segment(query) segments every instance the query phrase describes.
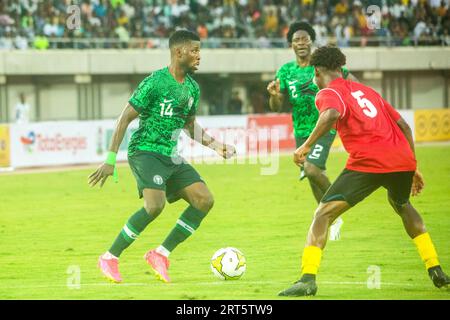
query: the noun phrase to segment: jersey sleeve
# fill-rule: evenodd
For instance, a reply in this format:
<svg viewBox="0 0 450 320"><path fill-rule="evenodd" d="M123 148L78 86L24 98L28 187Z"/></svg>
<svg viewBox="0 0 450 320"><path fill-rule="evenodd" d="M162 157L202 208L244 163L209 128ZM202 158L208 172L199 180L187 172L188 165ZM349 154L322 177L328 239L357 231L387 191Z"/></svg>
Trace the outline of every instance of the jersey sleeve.
<svg viewBox="0 0 450 320"><path fill-rule="evenodd" d="M142 113L146 109L150 108L152 98L152 94L155 89L155 79L152 74L144 79L138 86L129 99L129 104L133 106L133 107L138 113Z"/></svg>
<svg viewBox="0 0 450 320"><path fill-rule="evenodd" d="M281 92L285 92L287 88L286 81L286 72L283 66L277 71L275 79L279 79L280 81L280 90Z"/></svg>
<svg viewBox="0 0 450 320"><path fill-rule="evenodd" d="M192 106L189 111L188 116L190 117L195 116L199 106L200 94L200 89L198 84L196 82L194 87L193 94L193 102Z"/></svg>
<svg viewBox="0 0 450 320"><path fill-rule="evenodd" d="M381 103L385 109L388 113L391 118L396 122L401 118L401 117L400 113L396 110L395 109L390 103L385 100L380 96L380 99Z"/></svg>
<svg viewBox="0 0 450 320"><path fill-rule="evenodd" d="M321 113L329 109L333 109L337 110L340 114L341 119L345 114L346 108L343 101L335 90L326 88L319 91L320 92L316 95L315 102L316 106L320 113Z"/></svg>

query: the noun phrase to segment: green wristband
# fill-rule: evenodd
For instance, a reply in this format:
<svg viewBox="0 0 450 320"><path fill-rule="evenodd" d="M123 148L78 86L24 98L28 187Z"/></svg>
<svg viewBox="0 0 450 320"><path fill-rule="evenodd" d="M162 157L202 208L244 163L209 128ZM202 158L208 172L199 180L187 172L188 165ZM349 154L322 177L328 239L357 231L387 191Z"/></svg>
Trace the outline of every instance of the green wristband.
<svg viewBox="0 0 450 320"><path fill-rule="evenodd" d="M115 166L116 162L116 158L117 154L115 152L109 151L107 155L107 159L106 159L105 163L109 165Z"/></svg>
<svg viewBox="0 0 450 320"><path fill-rule="evenodd" d="M119 182L118 181L118 174L116 165L116 161L117 153L110 151L109 151L107 155L107 158L105 162L106 164L114 166L113 178L115 183Z"/></svg>

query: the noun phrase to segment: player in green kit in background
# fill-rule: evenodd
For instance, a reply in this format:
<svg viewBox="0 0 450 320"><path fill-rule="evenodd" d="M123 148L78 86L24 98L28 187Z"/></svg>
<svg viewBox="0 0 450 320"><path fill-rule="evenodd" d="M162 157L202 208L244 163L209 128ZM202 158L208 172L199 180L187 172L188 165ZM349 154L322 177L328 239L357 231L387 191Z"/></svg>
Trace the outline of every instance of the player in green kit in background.
<svg viewBox="0 0 450 320"><path fill-rule="evenodd" d="M295 22L290 25L287 35L287 40L294 52L297 59L283 65L276 74L276 80L269 83L267 89L270 95L269 106L272 111L279 112L283 110L285 104L289 104L292 108L292 118L297 149L305 142L315 127L319 114L315 104L315 97L319 89L313 81L314 77L314 69L310 64L313 43L315 39L315 31L308 22ZM337 132L333 129L318 140L311 150L301 170L300 181L307 177L315 198L318 204L331 184L326 174L326 161ZM340 236L340 228L343 222L340 217L330 229L330 240L337 240ZM345 67L343 69L344 78L356 80Z"/></svg>
<svg viewBox="0 0 450 320"><path fill-rule="evenodd" d="M200 92L199 86L190 74L196 71L200 62L200 39L196 34L186 30L178 30L169 38L169 46L171 54L171 62L169 66L154 72L142 81L132 95L119 118L113 136L107 159L96 171L89 176L89 184L94 187L98 182L102 186L108 177L115 174L115 158L129 123L139 116L139 128L132 136L128 150L128 162L137 182L139 196L144 199L144 206L130 217L108 251L99 257L98 266L105 277L118 284L122 279L118 267L119 256L163 210L166 200L170 203L183 198L189 205L181 215L173 229L159 247L146 253L144 257L160 281L171 282L168 273L169 264L168 255L195 231L213 206L213 196L195 169L179 156L176 149L179 135L182 129L193 139L214 150L224 158L231 158L235 153L235 148L217 141L204 132L195 119L195 114L198 107Z"/></svg>

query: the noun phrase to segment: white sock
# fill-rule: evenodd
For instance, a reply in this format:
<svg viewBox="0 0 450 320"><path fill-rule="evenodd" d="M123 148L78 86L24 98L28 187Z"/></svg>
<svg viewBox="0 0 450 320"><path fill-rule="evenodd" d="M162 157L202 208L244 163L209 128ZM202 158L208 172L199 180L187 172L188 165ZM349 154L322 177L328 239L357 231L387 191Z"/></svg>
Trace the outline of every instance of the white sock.
<svg viewBox="0 0 450 320"><path fill-rule="evenodd" d="M342 217L338 217L332 224L333 227L333 225L338 227L339 229L342 226L343 222L343 221Z"/></svg>
<svg viewBox="0 0 450 320"><path fill-rule="evenodd" d="M341 217L338 217L330 227L329 234L329 240L334 241L336 241L340 239L340 229L343 224L343 221Z"/></svg>
<svg viewBox="0 0 450 320"><path fill-rule="evenodd" d="M166 257L167 258L169 257L170 253L171 252L166 249L166 248L161 245L157 248L156 247L156 252Z"/></svg>
<svg viewBox="0 0 450 320"><path fill-rule="evenodd" d="M119 259L119 258L113 255L109 252L107 252L103 254L102 257L102 258L107 260L114 259Z"/></svg>

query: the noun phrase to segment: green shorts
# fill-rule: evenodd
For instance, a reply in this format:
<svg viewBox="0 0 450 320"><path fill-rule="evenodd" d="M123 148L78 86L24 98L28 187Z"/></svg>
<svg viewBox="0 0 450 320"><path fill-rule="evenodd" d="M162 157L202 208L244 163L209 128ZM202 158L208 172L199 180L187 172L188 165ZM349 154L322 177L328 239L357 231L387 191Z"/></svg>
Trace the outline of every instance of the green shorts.
<svg viewBox="0 0 450 320"><path fill-rule="evenodd" d="M336 136L336 131L331 131L319 138L315 145L311 149L306 158L306 161L313 164L322 170L326 170L326 163L331 147ZM296 137L296 148L300 147L309 137ZM301 179L305 178L302 174Z"/></svg>
<svg viewBox="0 0 450 320"><path fill-rule="evenodd" d="M167 200L170 204L180 199L179 191L192 184L198 182L204 182L196 170L191 165L187 163L181 158L177 158L177 161L173 161L171 157L165 156L157 153L144 151L139 151L128 158L128 162L137 182L137 186L140 198L143 198L143 190L147 188L152 189L165 190Z"/></svg>

